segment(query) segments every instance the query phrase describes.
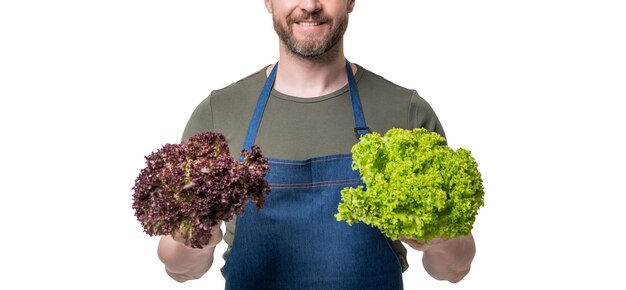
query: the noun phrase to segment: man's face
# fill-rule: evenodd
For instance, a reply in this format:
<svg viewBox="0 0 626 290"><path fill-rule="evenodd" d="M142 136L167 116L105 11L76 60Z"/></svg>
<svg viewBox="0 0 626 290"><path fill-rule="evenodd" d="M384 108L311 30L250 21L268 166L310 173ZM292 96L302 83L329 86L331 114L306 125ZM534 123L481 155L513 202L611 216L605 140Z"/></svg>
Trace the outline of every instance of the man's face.
<svg viewBox="0 0 626 290"><path fill-rule="evenodd" d="M291 52L299 56L306 58L316 58L331 50L341 40L348 25L348 13L351 12L354 4L354 0L265 0L266 6L273 16L274 27L280 39Z"/></svg>

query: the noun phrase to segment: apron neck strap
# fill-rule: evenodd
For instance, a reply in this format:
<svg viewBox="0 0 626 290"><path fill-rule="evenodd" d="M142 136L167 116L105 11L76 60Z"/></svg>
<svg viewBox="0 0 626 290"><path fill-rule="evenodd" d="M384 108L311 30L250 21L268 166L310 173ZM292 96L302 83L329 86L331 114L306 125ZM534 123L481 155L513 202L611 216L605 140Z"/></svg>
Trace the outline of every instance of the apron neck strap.
<svg viewBox="0 0 626 290"><path fill-rule="evenodd" d="M278 61L274 66L272 70L267 78L260 94L254 111L247 130L243 145L243 149L250 151L254 144L264 111L266 105L274 83L276 76L278 65Z"/></svg>
<svg viewBox="0 0 626 290"><path fill-rule="evenodd" d="M353 73L350 62L346 61L346 71L348 82L354 120L355 126L354 130L357 140L362 136L368 133L371 133L371 130L367 127L360 99L360 96Z"/></svg>
<svg viewBox="0 0 626 290"><path fill-rule="evenodd" d="M260 94L254 111L247 130L243 145L243 150L250 150L254 144L256 137L267 102L275 81L278 65L278 61L274 66L267 79ZM358 139L365 134L372 132L366 125L358 90L350 63L346 59L346 71L350 94L355 127L354 130L357 140Z"/></svg>

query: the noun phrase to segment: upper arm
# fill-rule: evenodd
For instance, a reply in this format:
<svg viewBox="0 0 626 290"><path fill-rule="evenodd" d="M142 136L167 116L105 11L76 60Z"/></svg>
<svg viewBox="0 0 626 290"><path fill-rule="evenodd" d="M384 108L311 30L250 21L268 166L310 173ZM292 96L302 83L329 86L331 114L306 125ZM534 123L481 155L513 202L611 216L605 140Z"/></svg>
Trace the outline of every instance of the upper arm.
<svg viewBox="0 0 626 290"><path fill-rule="evenodd" d="M428 102L424 99L414 90L411 100L409 112L409 128L424 128L431 132L435 132L446 138L445 132L438 117L433 109Z"/></svg>
<svg viewBox="0 0 626 290"><path fill-rule="evenodd" d="M195 109L189 119L186 125L183 133L182 140L184 141L195 134L202 132L210 131L214 131L214 127L212 110L211 101L211 95L210 95L202 101Z"/></svg>

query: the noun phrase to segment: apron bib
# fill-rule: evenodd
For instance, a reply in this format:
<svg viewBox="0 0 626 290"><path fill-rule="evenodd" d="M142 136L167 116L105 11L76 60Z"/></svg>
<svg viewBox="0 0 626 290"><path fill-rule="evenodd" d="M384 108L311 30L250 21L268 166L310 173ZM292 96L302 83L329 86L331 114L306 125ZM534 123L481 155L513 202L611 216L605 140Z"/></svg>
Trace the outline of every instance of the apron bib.
<svg viewBox="0 0 626 290"><path fill-rule="evenodd" d="M353 171L351 154L339 154L312 158L305 160L289 160L269 158L270 171L266 177L271 189L263 208L258 212L252 202L245 205L245 215L237 217L235 236L230 254L223 269L227 290L305 290L309 289L338 290L403 290L401 265L391 245L391 241L378 230L362 223L350 226L345 222L337 222L334 216L341 198L340 193L342 188L363 185L358 171ZM260 95L244 141L243 149L249 150L253 144L276 76L277 63L267 79ZM358 92L350 64L346 60L346 69L355 122L355 133L357 138L369 132L365 122Z"/></svg>

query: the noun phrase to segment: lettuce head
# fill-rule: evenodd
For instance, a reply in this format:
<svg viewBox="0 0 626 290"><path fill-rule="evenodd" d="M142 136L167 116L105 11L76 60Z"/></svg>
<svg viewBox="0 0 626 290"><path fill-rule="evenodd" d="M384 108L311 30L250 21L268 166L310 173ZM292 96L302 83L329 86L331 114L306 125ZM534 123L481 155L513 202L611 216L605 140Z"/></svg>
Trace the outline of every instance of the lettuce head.
<svg viewBox="0 0 626 290"><path fill-rule="evenodd" d="M353 161L352 168L359 171L365 186L343 188L341 192L342 201L335 216L338 221L344 220L350 225L360 221L378 229L391 239L397 239L403 236L425 242L438 237L449 238L468 235L472 229L478 210L484 203L483 182L475 160L470 151L462 148L455 150L445 145L445 138L438 134L422 128L410 130L394 128L382 136L376 132L365 135L352 147Z"/></svg>

